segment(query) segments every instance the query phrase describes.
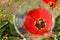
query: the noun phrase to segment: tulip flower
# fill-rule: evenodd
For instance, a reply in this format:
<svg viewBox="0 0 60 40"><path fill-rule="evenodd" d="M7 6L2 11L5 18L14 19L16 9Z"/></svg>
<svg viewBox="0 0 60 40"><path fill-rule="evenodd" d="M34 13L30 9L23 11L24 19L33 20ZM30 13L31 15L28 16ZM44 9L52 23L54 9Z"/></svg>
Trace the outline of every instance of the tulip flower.
<svg viewBox="0 0 60 40"><path fill-rule="evenodd" d="M52 25L52 17L49 11L48 11L44 8L38 8L28 11L25 17L24 23L23 24L23 28L27 30L30 34L35 35L42 35L46 33L47 31L51 29Z"/></svg>
<svg viewBox="0 0 60 40"><path fill-rule="evenodd" d="M14 25L15 23L15 28L17 32L21 37L22 38L24 39L22 40L40 40L44 38L48 38L52 36L53 33L52 30L54 26L54 22L56 21L52 21L55 19L54 14L54 12L50 9L53 8L57 5L56 4L54 1L47 1L47 2L44 0L36 0L36 3L35 0L30 1L32 0L26 0L22 3L21 4L17 9L14 14L16 14L15 17L15 21ZM49 7L50 4L51 8ZM52 4L53 2L54 4L55 5ZM47 5L48 3L49 5ZM45 5L45 3L46 3L46 4ZM53 5L53 6L52 7L52 5ZM31 11L31 9L32 9L32 10ZM42 38L42 36L43 36L43 37Z"/></svg>
<svg viewBox="0 0 60 40"><path fill-rule="evenodd" d="M51 8L52 8L56 7L57 2L55 1L57 0L43 0L44 3L49 4Z"/></svg>

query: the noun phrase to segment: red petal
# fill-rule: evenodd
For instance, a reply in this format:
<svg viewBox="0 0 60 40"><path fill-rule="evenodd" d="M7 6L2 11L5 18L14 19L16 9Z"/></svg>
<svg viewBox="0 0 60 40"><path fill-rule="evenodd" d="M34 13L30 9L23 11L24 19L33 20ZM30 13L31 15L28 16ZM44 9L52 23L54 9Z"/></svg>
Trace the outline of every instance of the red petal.
<svg viewBox="0 0 60 40"><path fill-rule="evenodd" d="M40 17L44 19L46 22L46 29L50 30L48 29L51 28L52 22L52 17L50 13L50 11L49 13L46 9L42 8L40 10L40 15L41 13ZM42 11L41 12L41 10L42 10Z"/></svg>
<svg viewBox="0 0 60 40"><path fill-rule="evenodd" d="M42 0L46 3L52 2L56 3L56 0Z"/></svg>
<svg viewBox="0 0 60 40"><path fill-rule="evenodd" d="M30 32L30 33L35 34L37 33L37 30L34 26L34 19L29 15L28 15L24 23L25 28L24 26L24 28Z"/></svg>
<svg viewBox="0 0 60 40"><path fill-rule="evenodd" d="M40 18L40 8L37 9L39 10L36 9L29 11L27 15L29 15L33 18L36 19Z"/></svg>

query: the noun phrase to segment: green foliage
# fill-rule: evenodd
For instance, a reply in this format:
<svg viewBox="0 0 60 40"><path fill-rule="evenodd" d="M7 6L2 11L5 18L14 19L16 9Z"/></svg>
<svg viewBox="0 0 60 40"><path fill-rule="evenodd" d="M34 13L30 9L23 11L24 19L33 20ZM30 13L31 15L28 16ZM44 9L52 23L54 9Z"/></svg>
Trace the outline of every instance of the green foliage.
<svg viewBox="0 0 60 40"><path fill-rule="evenodd" d="M7 22L0 22L0 29L9 23Z"/></svg>
<svg viewBox="0 0 60 40"><path fill-rule="evenodd" d="M8 16L9 20L5 19L7 20L1 20L0 23L0 40L17 40L15 39L20 40L19 36L14 27L14 16L12 15L11 14L9 18ZM1 14L0 16L1 18ZM2 15L3 15L3 14L2 13Z"/></svg>
<svg viewBox="0 0 60 40"><path fill-rule="evenodd" d="M10 29L10 31L13 35L18 36L19 36L14 27L14 15L12 15L9 20L10 24L9 23Z"/></svg>
<svg viewBox="0 0 60 40"><path fill-rule="evenodd" d="M23 40L18 37L9 37L9 40Z"/></svg>
<svg viewBox="0 0 60 40"><path fill-rule="evenodd" d="M56 28L52 31L56 32L60 32L60 16L58 16L55 21L55 27L53 28Z"/></svg>

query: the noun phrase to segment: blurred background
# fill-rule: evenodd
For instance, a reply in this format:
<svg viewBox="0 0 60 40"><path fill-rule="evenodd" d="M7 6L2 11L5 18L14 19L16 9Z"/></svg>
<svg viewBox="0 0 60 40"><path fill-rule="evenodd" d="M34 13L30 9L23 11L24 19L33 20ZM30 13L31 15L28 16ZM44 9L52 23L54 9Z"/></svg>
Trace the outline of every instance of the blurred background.
<svg viewBox="0 0 60 40"><path fill-rule="evenodd" d="M24 0L0 0L0 40L22 40L22 39L16 31L14 27L14 22L13 17L14 19L13 15L17 8L24 2L27 2ZM53 10L57 16L55 20L55 25L53 31L54 33L51 38L47 39L44 38L43 40L60 40L60 0L57 0L57 5ZM31 2L31 1L30 0L30 2ZM29 3L28 2L28 4L29 4ZM22 6L22 8L23 8L23 7Z"/></svg>

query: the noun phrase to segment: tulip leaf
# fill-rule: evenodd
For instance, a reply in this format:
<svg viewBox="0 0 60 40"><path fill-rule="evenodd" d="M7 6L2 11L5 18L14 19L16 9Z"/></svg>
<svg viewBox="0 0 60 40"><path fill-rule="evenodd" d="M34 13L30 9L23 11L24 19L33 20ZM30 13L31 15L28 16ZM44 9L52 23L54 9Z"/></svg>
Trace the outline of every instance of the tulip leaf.
<svg viewBox="0 0 60 40"><path fill-rule="evenodd" d="M2 40L2 38L0 38L0 40Z"/></svg>
<svg viewBox="0 0 60 40"><path fill-rule="evenodd" d="M6 24L7 26L8 22L0 22L0 36L1 36L3 32L7 27Z"/></svg>
<svg viewBox="0 0 60 40"><path fill-rule="evenodd" d="M6 25L7 24L9 23L7 22L0 22L0 29Z"/></svg>
<svg viewBox="0 0 60 40"><path fill-rule="evenodd" d="M52 37L50 38L48 39L50 40L54 40L54 38Z"/></svg>
<svg viewBox="0 0 60 40"><path fill-rule="evenodd" d="M10 25L9 23L10 27L10 30L11 34L16 35L14 36L19 36L15 29L14 22L14 16L13 14L10 18L10 21L9 19Z"/></svg>
<svg viewBox="0 0 60 40"><path fill-rule="evenodd" d="M60 40L60 35L56 38L59 40Z"/></svg>
<svg viewBox="0 0 60 40"><path fill-rule="evenodd" d="M55 25L53 30L55 33L59 33L60 31L60 16L57 16L56 20L55 18Z"/></svg>
<svg viewBox="0 0 60 40"><path fill-rule="evenodd" d="M18 37L9 37L9 40L23 40Z"/></svg>

